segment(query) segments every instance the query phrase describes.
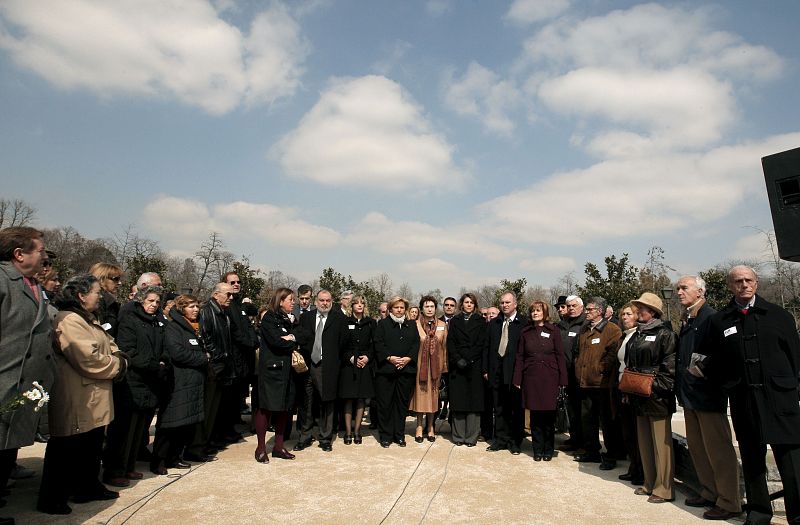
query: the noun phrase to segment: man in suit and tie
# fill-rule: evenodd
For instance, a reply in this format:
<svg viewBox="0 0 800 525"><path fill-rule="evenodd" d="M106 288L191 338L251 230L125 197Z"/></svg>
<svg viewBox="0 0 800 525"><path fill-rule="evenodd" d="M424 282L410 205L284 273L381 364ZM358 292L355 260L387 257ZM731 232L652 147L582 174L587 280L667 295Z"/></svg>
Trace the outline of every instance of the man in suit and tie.
<svg viewBox="0 0 800 525"><path fill-rule="evenodd" d="M300 316L308 311L314 311L316 307L312 304L312 299L313 289L308 284L301 284L297 290L297 302L294 307L293 312L295 322L299 321Z"/></svg>
<svg viewBox="0 0 800 525"><path fill-rule="evenodd" d="M312 440L313 418L311 414L315 394L320 400L319 437L319 446L325 451L332 451L334 408L336 398L341 354L349 344L349 334L346 319L339 308L332 308L332 294L326 290L320 290L316 297L316 311L301 316L298 337L301 352L309 368L308 375L304 390L304 396L299 409L303 413L300 440L294 449L299 450L310 445Z"/></svg>

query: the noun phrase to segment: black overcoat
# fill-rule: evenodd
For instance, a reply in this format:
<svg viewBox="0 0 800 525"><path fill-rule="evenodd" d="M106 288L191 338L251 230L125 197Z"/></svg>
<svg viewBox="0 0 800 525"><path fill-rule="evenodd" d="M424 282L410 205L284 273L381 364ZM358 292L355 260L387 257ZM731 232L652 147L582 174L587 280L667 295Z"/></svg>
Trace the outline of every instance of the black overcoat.
<svg viewBox="0 0 800 525"><path fill-rule="evenodd" d="M322 334L322 391L320 395L323 402L333 401L337 399L341 355L347 351L350 343L350 337L347 323L347 319L338 307L334 307L327 315ZM301 314L297 335L300 350L309 366L312 366L311 356L315 337L318 311Z"/></svg>
<svg viewBox="0 0 800 525"><path fill-rule="evenodd" d="M722 386L729 393L732 421L738 435L743 428L755 429L759 434L760 442L768 444L800 444L800 406L798 402L798 374L800 367L800 343L794 318L787 311L757 295L755 302L746 315L741 313L734 301L711 318L707 337L702 345L703 351L710 358L706 370L708 376Z"/></svg>
<svg viewBox="0 0 800 525"><path fill-rule="evenodd" d="M173 366L174 380L172 391L159 413L159 425L167 429L196 423L204 420L204 388L208 359L203 341L183 315L173 308L169 313L171 321L166 327L165 342L165 353Z"/></svg>
<svg viewBox="0 0 800 525"><path fill-rule="evenodd" d="M120 350L130 357L124 381L115 387L115 391L126 388L133 408L140 410L155 410L171 389L170 377L168 373L169 361L164 355L165 324L160 314L151 315L146 313L139 302L137 306L119 320L116 342ZM115 395L115 403L118 396Z"/></svg>
<svg viewBox="0 0 800 525"><path fill-rule="evenodd" d="M374 342L374 346L377 374L394 376L404 374L415 375L419 348L419 335L415 321L406 320L402 323L397 323L388 316L376 323ZM395 366L387 360L389 356L408 357L412 360L401 370L397 370Z"/></svg>
<svg viewBox="0 0 800 525"><path fill-rule="evenodd" d="M676 404L674 391L675 373L675 354L677 346L677 335L667 326L661 322L654 326L644 329L640 326L626 344L626 367L635 371L655 373L656 377L653 383L652 394L649 398L635 395L628 396L636 414L641 416L660 417L667 417L676 411Z"/></svg>
<svg viewBox="0 0 800 525"><path fill-rule="evenodd" d="M350 338L350 343L348 349L342 353L341 366L339 378L339 397L345 399L363 399L373 397L375 392L373 383L374 371L374 335L376 320L364 315L360 321L353 316L349 316L346 321ZM354 364L360 356L367 356L369 363L363 368L359 368Z"/></svg>
<svg viewBox="0 0 800 525"><path fill-rule="evenodd" d="M699 411L723 413L727 411L727 396L724 390L717 384L705 378L699 378L689 373L688 369L690 365L692 353L700 353L699 345L705 337L708 329L710 319L717 311L705 303L697 312L696 317L689 319L685 325L680 330L678 342L678 351L676 355L676 392L678 403L685 408Z"/></svg>
<svg viewBox="0 0 800 525"><path fill-rule="evenodd" d="M298 344L294 341L282 339L283 336L292 334L296 336L292 322L286 314L267 311L263 316L260 327L261 345L260 349L258 382L259 396L259 407L265 410L274 411L286 411L293 407L295 396L295 386L292 377L291 356Z"/></svg>
<svg viewBox="0 0 800 525"><path fill-rule="evenodd" d="M255 350L259 344L257 334L245 310L245 307L240 298L235 297L225 312L230 321L230 334L232 343L231 347L233 356L233 365L236 370L237 377L249 377L254 373L255 361Z"/></svg>
<svg viewBox="0 0 800 525"><path fill-rule="evenodd" d="M479 412L484 410L483 360L487 344L488 331L486 322L479 314L475 313L467 320L463 314L453 317L450 322L447 340L448 362L449 377L448 382L450 410L460 412ZM467 362L465 367L460 367L458 362L462 359ZM513 356L513 347L509 346L510 350L509 354Z"/></svg>
<svg viewBox="0 0 800 525"><path fill-rule="evenodd" d="M564 355L561 345L562 341L559 328L550 322L546 322L541 327L530 324L523 328L516 351L513 384L521 387L522 407L531 410L556 410L559 387L568 385L568 378Z"/></svg>

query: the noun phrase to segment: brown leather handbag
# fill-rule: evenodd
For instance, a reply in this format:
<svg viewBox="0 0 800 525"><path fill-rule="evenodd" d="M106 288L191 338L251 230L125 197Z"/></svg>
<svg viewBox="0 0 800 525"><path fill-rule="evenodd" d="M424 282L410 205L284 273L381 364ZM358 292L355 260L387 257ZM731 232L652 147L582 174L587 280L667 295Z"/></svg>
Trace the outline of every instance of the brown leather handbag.
<svg viewBox="0 0 800 525"><path fill-rule="evenodd" d="M619 388L622 392L643 397L650 397L652 394L652 390L655 374L651 372L638 372L625 367L619 384Z"/></svg>
<svg viewBox="0 0 800 525"><path fill-rule="evenodd" d="M292 354L291 364L293 369L298 373L303 373L309 370L301 353L296 350L294 350Z"/></svg>

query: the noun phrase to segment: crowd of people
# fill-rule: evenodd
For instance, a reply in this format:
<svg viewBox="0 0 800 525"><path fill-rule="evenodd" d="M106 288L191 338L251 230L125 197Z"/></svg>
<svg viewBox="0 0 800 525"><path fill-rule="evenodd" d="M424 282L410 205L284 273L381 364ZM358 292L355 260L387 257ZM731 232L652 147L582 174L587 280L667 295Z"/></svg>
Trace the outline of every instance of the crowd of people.
<svg viewBox="0 0 800 525"><path fill-rule="evenodd" d="M737 457L727 415L728 405L740 450L747 501L747 524L769 524L772 508L766 482L766 446L770 444L782 479L788 520L800 523L800 404L798 400L800 341L795 321L788 312L757 295L758 279L754 269L736 265L727 276L733 299L720 313L704 302L705 283L698 276L683 276L675 286L682 313L678 327L665 318L661 298L647 291L614 311L603 297L562 296L552 305L537 300L521 312L514 292L502 292L496 305L481 305L472 292L442 300L425 295L414 305L405 297L391 297L371 316L365 298L346 291L336 298L327 290L279 288L260 310L242 295L238 274L225 273L208 298L165 293L157 273L141 274L127 302L119 301L123 269L103 261L61 283L39 231L30 227L0 229L0 400L4 408L35 381L51 394L44 422L39 408L20 402L0 415L0 486L5 486L15 466L18 448L32 444L37 435L48 434L37 509L48 514L70 514L72 503L118 498L115 490L143 477L136 464L145 459L154 475L216 459L216 452L244 438L236 427L249 411L257 441L253 459L266 464L273 458L288 460L314 443L329 453L340 431L344 446L363 444L366 413L381 447L407 446L406 418L415 416L414 442L436 441L436 419L448 421L453 445L472 447L485 440L489 452L507 451L519 456L529 427L534 461L549 461L555 456L556 415L568 415L568 438L559 449L576 460L609 471L626 459L629 467L618 477L638 487L632 492L658 504L675 500L671 419L678 403L684 408L688 446L702 491L685 504L705 508L704 519L723 520L742 514ZM294 432L298 436L290 452L285 443ZM275 435L271 452L266 449L270 430ZM155 420L153 444L148 430Z"/></svg>

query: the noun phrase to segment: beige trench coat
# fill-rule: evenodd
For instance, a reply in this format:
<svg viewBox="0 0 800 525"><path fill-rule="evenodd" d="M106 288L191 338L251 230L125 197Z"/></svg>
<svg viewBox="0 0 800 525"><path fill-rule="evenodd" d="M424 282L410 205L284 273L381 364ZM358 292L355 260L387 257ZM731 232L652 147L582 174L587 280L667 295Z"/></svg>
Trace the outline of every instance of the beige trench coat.
<svg viewBox="0 0 800 525"><path fill-rule="evenodd" d="M95 319L91 324L76 312L62 311L57 314L54 324L57 344L56 353L57 371L49 405L50 435L55 436L68 436L86 432L95 428L107 425L113 420L114 412L112 393L112 380L120 373L120 357L111 354L117 352L118 348L112 337L107 334Z"/></svg>

